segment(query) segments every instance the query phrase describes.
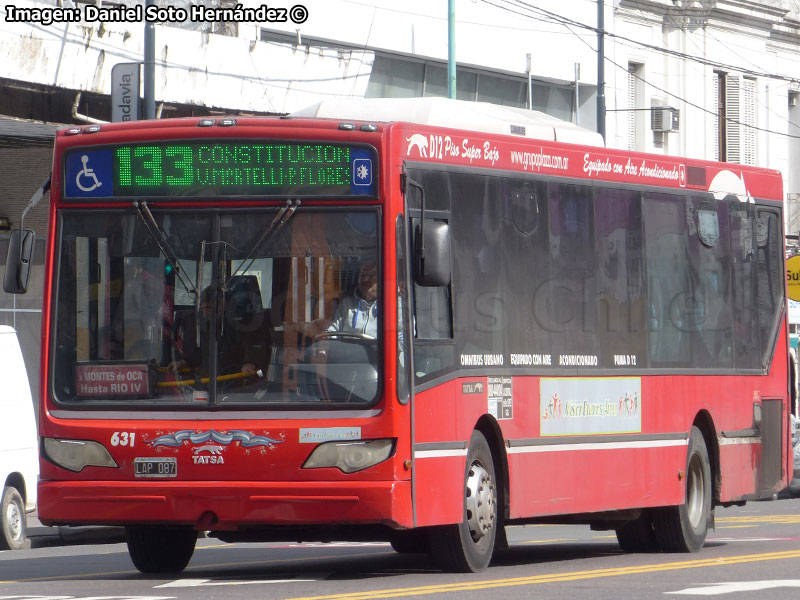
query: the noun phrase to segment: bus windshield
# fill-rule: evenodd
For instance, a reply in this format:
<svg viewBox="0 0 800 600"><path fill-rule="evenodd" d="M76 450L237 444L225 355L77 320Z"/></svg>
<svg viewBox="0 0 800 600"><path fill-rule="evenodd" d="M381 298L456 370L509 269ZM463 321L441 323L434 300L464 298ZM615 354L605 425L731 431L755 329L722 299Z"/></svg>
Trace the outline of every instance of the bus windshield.
<svg viewBox="0 0 800 600"><path fill-rule="evenodd" d="M60 214L58 272L54 301L53 396L57 403L75 406L233 406L350 405L375 403L378 391L378 214L377 210L306 209L272 209L201 210L173 209L142 212L130 208L105 211L68 210Z"/></svg>

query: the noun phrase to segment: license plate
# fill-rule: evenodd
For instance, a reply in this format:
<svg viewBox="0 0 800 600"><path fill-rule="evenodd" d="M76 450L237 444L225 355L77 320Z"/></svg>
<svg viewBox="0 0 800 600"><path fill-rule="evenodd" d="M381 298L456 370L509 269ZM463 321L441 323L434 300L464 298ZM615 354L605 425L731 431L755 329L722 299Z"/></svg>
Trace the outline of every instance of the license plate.
<svg viewBox="0 0 800 600"><path fill-rule="evenodd" d="M155 458L134 458L135 477L169 478L177 476L177 457L157 457Z"/></svg>

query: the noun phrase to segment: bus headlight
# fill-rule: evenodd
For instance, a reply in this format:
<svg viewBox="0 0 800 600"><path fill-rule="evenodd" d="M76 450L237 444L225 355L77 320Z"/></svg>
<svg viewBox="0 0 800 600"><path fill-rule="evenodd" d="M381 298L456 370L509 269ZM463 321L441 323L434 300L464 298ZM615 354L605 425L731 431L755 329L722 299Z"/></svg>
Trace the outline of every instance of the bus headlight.
<svg viewBox="0 0 800 600"><path fill-rule="evenodd" d="M113 467L119 467L103 445L95 441L43 438L43 456L53 463L70 471L79 472L86 466Z"/></svg>
<svg viewBox="0 0 800 600"><path fill-rule="evenodd" d="M316 447L303 465L304 469L328 467L336 467L345 473L351 473L363 470L384 461L392 455L394 447L394 439L380 439L376 440L350 441L341 441L322 443Z"/></svg>

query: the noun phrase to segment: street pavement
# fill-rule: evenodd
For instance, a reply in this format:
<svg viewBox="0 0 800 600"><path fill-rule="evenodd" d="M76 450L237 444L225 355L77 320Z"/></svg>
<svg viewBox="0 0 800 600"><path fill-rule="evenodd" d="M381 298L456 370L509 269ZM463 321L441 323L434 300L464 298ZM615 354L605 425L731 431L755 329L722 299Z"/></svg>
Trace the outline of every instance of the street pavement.
<svg viewBox="0 0 800 600"><path fill-rule="evenodd" d="M87 544L119 543L125 541L124 527L94 526L83 526L75 527L71 526L49 527L44 525L39 521L35 512L27 515L27 534L31 549L54 546Z"/></svg>

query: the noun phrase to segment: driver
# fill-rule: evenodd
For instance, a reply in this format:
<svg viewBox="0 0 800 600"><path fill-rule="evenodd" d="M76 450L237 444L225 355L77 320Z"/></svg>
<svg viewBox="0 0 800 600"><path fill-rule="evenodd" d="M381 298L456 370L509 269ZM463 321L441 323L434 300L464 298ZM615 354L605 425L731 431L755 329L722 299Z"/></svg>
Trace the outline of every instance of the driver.
<svg viewBox="0 0 800 600"><path fill-rule="evenodd" d="M358 284L353 296L342 299L334 314L333 319L325 331L334 332L359 333L372 338L377 338L378 326L378 285L376 264L366 264L361 269L359 276Z"/></svg>

